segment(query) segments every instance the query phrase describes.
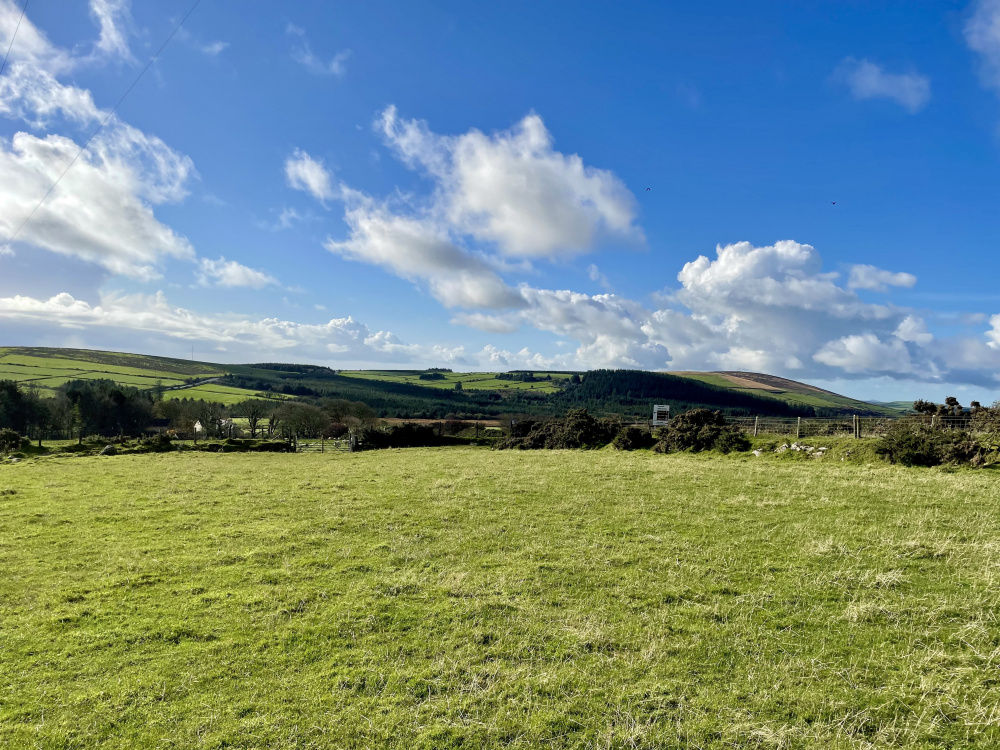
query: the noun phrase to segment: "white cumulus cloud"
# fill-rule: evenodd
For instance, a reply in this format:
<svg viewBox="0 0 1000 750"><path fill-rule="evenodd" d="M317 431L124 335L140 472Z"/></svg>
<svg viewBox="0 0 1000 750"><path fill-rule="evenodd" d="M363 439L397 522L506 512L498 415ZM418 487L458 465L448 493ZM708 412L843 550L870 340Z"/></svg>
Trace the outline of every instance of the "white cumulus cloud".
<svg viewBox="0 0 1000 750"><path fill-rule="evenodd" d="M375 124L389 144L409 164L423 168L438 182L438 209L458 231L495 244L503 254L526 257L549 257L587 252L606 239L642 240L642 233L634 223L637 213L635 198L613 173L586 165L578 155L567 155L554 150L552 138L539 115L529 114L512 129L487 135L475 129L458 136L442 136L432 133L423 121L401 119L392 105L382 112Z"/></svg>
<svg viewBox="0 0 1000 750"><path fill-rule="evenodd" d="M187 194L187 184L196 174L192 160L168 147L163 141L113 117L83 153L74 137L54 132L42 135L19 132L0 145L0 243L8 243L29 216L15 239L14 248L35 247L97 263L111 272L143 279L156 278L164 256L194 260L194 251L187 240L156 219L152 206L182 200ZM53 45L25 16L6 72L0 80L0 116L23 121L36 130L49 130L59 125L88 132L108 115L94 103L91 92L59 80L80 67L111 57L129 59L125 28L129 22L129 3L118 0L93 0L90 11L101 28L94 55L80 56ZM0 0L0 29L12 31L21 11L8 0ZM56 182L71 163L72 167Z"/></svg>
<svg viewBox="0 0 1000 750"><path fill-rule="evenodd" d="M901 321L893 333L895 337L905 342L912 342L924 346L928 345L934 340L934 336L927 329L926 322L921 318L915 315L909 315Z"/></svg>
<svg viewBox="0 0 1000 750"><path fill-rule="evenodd" d="M19 233L15 246L27 244L99 264L112 272L143 279L156 278L158 262L163 255L192 260L195 253L188 240L157 220L149 203L180 197L184 180L191 169L190 162L158 144L155 151L144 154L157 166L148 172L142 169L141 145L125 133L118 142L115 135L80 157ZM0 238L10 238L80 149L71 139L53 135L42 138L18 132L8 147L0 142L0 171L5 177L0 183Z"/></svg>
<svg viewBox="0 0 1000 750"><path fill-rule="evenodd" d="M995 315L990 318L991 329L985 334L989 342L988 345L995 350L1000 350L1000 314Z"/></svg>
<svg viewBox="0 0 1000 750"><path fill-rule="evenodd" d="M328 240L325 246L329 250L348 259L378 265L407 280L425 282L433 296L448 307L511 307L524 306L518 293L507 286L485 260L456 246L449 237L447 231L426 220L398 215L370 198L347 191L349 205L345 213L345 220L350 229L350 237L343 241Z"/></svg>
<svg viewBox="0 0 1000 750"><path fill-rule="evenodd" d="M910 353L903 341L898 339L882 340L872 333L850 335L827 343L813 356L816 361L841 369L848 373L877 373L908 374L913 372L914 367L910 357Z"/></svg>

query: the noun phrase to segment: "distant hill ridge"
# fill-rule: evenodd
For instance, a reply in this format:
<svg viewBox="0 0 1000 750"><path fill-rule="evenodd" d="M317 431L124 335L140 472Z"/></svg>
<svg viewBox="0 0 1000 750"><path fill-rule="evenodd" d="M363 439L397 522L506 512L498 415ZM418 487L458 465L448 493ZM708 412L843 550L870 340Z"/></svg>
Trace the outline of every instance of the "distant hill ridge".
<svg viewBox="0 0 1000 750"><path fill-rule="evenodd" d="M596 413L615 413L644 419L653 403L669 403L676 411L701 406L735 414L766 414L788 416L810 416L849 413L885 415L899 413L893 406L861 402L812 385L767 374L740 371L659 373L635 370L598 370L581 373L518 370L516 379L505 373L462 373L438 369L435 380L420 377L429 370L334 370L322 365L281 363L227 365L159 356L70 348L32 347L0 347L0 379L13 379L36 387L45 395L69 380L106 378L138 388L170 387L167 398L200 398L229 404L264 394L285 397L340 398L367 403L382 416L408 418L469 415L494 416L504 413L548 414L564 412L567 408L584 407ZM573 382L576 374L583 383Z"/></svg>

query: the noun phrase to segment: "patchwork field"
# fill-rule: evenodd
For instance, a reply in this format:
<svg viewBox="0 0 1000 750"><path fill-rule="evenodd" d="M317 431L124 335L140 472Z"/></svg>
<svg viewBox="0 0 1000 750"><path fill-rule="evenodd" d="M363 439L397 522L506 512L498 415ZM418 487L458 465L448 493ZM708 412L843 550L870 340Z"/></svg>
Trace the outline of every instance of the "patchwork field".
<svg viewBox="0 0 1000 750"><path fill-rule="evenodd" d="M163 396L165 400L176 399L200 399L230 405L235 404L250 398L264 398L278 400L292 399L294 396L271 392L256 392L249 390L210 383L204 385L164 392Z"/></svg>
<svg viewBox="0 0 1000 750"><path fill-rule="evenodd" d="M61 748L210 747L300 748L679 747L996 747L1000 741L1000 600L1000 475L994 472L920 470L823 460L586 452L508 452L449 448L345 454L181 454L29 460L0 469L0 746Z"/></svg>
<svg viewBox="0 0 1000 750"><path fill-rule="evenodd" d="M496 378L497 373L464 373L452 372L440 373L444 377L439 380L420 380L421 371L388 370L384 371L367 370L353 371L344 370L340 374L353 378L400 383L452 390L457 382L462 382L462 389L477 390L491 390L518 389L538 391L544 393L558 390L558 381L572 378L572 373L546 372L536 372L536 377L550 375L552 379L535 382L524 382Z"/></svg>
<svg viewBox="0 0 1000 750"><path fill-rule="evenodd" d="M189 378L208 379L224 375L225 371L217 365L141 355L83 350L8 347L0 349L0 380L12 380L36 387L43 396L53 395L55 389L72 380L109 379L121 384L143 389L151 389L157 386L172 387L183 385ZM209 384L204 386L165 392L164 398L201 398L229 404L255 397L256 393L249 390ZM288 398L279 394L270 394L274 398Z"/></svg>
<svg viewBox="0 0 1000 750"><path fill-rule="evenodd" d="M167 386L182 384L187 377L208 378L223 374L220 369L198 363L128 354L82 350L7 347L0 349L0 378L31 383L43 391L55 388L72 379L110 379L120 383L142 388L152 388L158 383Z"/></svg>

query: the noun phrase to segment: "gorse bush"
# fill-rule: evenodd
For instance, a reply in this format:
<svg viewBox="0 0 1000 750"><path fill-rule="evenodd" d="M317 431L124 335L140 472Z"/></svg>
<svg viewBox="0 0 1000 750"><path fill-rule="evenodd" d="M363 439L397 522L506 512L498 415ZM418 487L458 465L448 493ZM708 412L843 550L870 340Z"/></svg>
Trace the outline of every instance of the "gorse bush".
<svg viewBox="0 0 1000 750"><path fill-rule="evenodd" d="M720 452L727 454L731 452L744 452L749 450L751 446L751 442L747 436L741 431L728 425L718 436L715 441L714 449Z"/></svg>
<svg viewBox="0 0 1000 750"><path fill-rule="evenodd" d="M362 430L359 436L359 447L363 449L372 449L418 447L427 447L440 445L442 440L432 426L413 423L404 423L381 428L369 427Z"/></svg>
<svg viewBox="0 0 1000 750"><path fill-rule="evenodd" d="M585 409L572 409L563 419L537 420L523 420L512 425L507 436L494 446L499 449L594 449L610 444L618 450L632 450L651 447L658 452L718 450L725 453L748 450L751 442L736 428L727 424L722 414L705 409L696 409L674 418L669 426L658 433L659 442L646 430L635 425L623 426L618 419L596 419Z"/></svg>
<svg viewBox="0 0 1000 750"><path fill-rule="evenodd" d="M935 429L927 423L900 421L891 426L875 445L875 453L888 462L905 466L931 467L946 464L965 465L980 467L996 459L1000 446L995 436L988 432L978 434L960 430L949 430Z"/></svg>
<svg viewBox="0 0 1000 750"><path fill-rule="evenodd" d="M494 446L498 449L593 449L602 447L611 442L621 429L620 423L616 420L597 420L585 409L570 409L566 417L560 419L540 420L526 420L514 424L506 437Z"/></svg>
<svg viewBox="0 0 1000 750"><path fill-rule="evenodd" d="M704 409L695 409L673 418L668 426L660 430L658 442L654 446L654 451L662 453L683 451L698 452L715 449L725 453L749 450L750 440L733 426L728 424L721 412Z"/></svg>
<svg viewBox="0 0 1000 750"><path fill-rule="evenodd" d="M652 447L655 441L651 433L647 430L634 425L629 425L620 430L612 442L612 446L618 450L630 451Z"/></svg>
<svg viewBox="0 0 1000 750"><path fill-rule="evenodd" d="M22 438L15 430L4 428L0 430L0 454L4 454L19 450L22 444Z"/></svg>

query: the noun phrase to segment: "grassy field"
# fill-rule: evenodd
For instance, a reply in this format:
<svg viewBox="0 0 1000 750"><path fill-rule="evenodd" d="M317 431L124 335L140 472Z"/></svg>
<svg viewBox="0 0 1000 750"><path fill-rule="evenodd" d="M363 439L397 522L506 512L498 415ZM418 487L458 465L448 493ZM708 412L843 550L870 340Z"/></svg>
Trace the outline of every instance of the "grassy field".
<svg viewBox="0 0 1000 750"><path fill-rule="evenodd" d="M572 377L572 373L550 373L538 372L535 376L551 375L552 381L526 382L498 379L495 373L472 373L450 372L443 373L443 380L423 380L419 379L420 371L408 371L394 370L378 371L374 370L344 371L340 373L347 377L409 384L450 390L455 388L456 382L461 382L463 389L476 390L497 390L510 389L531 390L544 393L557 391L559 380L567 380Z"/></svg>
<svg viewBox="0 0 1000 750"><path fill-rule="evenodd" d="M51 395L54 389L71 380L82 379L109 379L122 384L142 388L153 388L158 383L164 386L180 385L187 377L207 378L225 374L217 366L171 359L113 352L65 349L2 347L0 351L0 379L17 381L35 386L42 395Z"/></svg>
<svg viewBox="0 0 1000 750"><path fill-rule="evenodd" d="M164 392L163 396L164 400L179 399L198 399L232 405L248 399L265 398L279 401L294 398L293 396L273 392L261 393L250 390L210 383L204 385Z"/></svg>
<svg viewBox="0 0 1000 750"><path fill-rule="evenodd" d="M1000 742L1000 577L1000 476L995 472L913 470L832 460L572 452L525 453L453 448L342 454L181 454L29 460L0 468L0 747L163 748L804 747L996 747Z"/></svg>

